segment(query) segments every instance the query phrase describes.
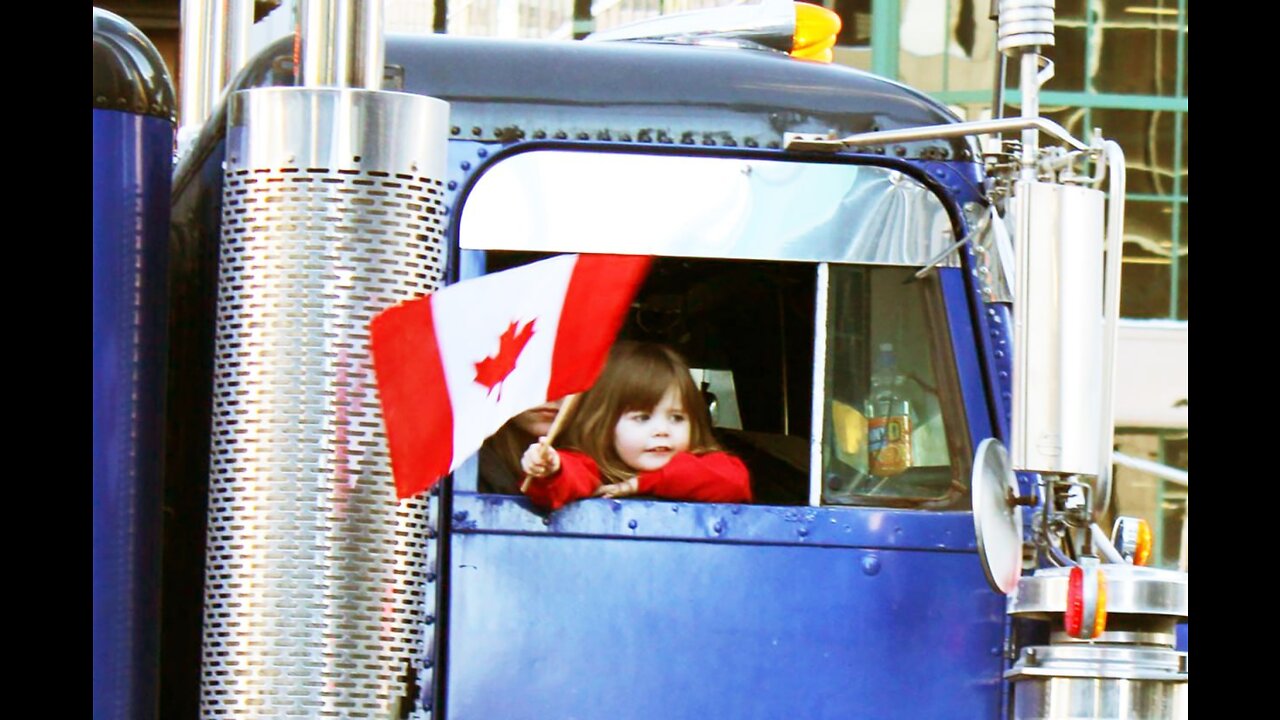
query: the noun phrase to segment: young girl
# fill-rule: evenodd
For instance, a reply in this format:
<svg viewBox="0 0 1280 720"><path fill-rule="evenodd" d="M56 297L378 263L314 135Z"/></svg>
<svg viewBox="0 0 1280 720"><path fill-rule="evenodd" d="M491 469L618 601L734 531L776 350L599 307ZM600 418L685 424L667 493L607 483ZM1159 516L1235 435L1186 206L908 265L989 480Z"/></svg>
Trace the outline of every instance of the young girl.
<svg viewBox="0 0 1280 720"><path fill-rule="evenodd" d="M616 344L597 383L580 397L566 422L563 446L560 450L538 442L530 445L522 457L523 471L532 478L525 492L536 505L553 510L584 497L617 497L640 494L669 499L715 502L750 502L751 494L748 472L739 459L719 449L712 436L709 413L682 357L664 345L623 341Z"/></svg>

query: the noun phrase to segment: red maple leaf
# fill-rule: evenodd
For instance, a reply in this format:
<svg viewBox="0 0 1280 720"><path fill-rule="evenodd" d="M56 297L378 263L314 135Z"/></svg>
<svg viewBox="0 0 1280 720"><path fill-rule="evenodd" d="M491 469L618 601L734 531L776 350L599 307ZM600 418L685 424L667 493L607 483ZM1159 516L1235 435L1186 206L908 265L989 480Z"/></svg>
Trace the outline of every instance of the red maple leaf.
<svg viewBox="0 0 1280 720"><path fill-rule="evenodd" d="M490 395L498 387L498 399L501 400L501 385L514 369L518 358L534 333L535 317L517 330L518 322L512 321L506 331L500 335L498 353L475 363L476 373L475 382L487 387Z"/></svg>

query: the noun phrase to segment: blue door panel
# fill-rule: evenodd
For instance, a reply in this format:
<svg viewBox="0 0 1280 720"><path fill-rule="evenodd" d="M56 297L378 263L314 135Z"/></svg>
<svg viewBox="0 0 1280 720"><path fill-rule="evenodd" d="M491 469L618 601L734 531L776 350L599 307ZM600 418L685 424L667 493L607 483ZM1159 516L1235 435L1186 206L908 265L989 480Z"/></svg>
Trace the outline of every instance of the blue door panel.
<svg viewBox="0 0 1280 720"><path fill-rule="evenodd" d="M447 709L450 718L698 718L848 718L852 717L995 718L999 715L1003 600L988 589L977 557L973 553L712 541L462 532L452 536L450 635Z"/></svg>

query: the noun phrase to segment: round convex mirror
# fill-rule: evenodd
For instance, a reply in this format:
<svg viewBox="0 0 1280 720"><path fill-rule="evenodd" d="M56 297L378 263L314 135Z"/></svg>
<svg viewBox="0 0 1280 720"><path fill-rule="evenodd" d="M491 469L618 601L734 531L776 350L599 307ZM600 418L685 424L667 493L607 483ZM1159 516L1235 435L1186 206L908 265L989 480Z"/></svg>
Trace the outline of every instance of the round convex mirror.
<svg viewBox="0 0 1280 720"><path fill-rule="evenodd" d="M1016 478L1011 466L1008 453L1002 443L994 438L988 438L979 445L973 466L972 483L973 515L979 553L987 579L994 590L1006 595L1016 587L1021 575L1023 527L1021 509L1011 501L1019 495Z"/></svg>

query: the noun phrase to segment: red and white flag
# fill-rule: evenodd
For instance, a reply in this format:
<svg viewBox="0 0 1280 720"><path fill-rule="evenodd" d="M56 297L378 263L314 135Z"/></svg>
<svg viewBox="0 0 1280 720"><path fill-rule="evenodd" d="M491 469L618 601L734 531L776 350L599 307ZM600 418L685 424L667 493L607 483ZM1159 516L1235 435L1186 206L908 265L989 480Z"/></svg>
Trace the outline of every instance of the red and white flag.
<svg viewBox="0 0 1280 720"><path fill-rule="evenodd" d="M426 490L481 448L483 441L516 414L545 402L587 389L597 378L633 298L648 270L650 258L641 256L567 255L457 283L423 298L399 304L377 315L370 325L373 358L398 498L407 498Z"/></svg>

